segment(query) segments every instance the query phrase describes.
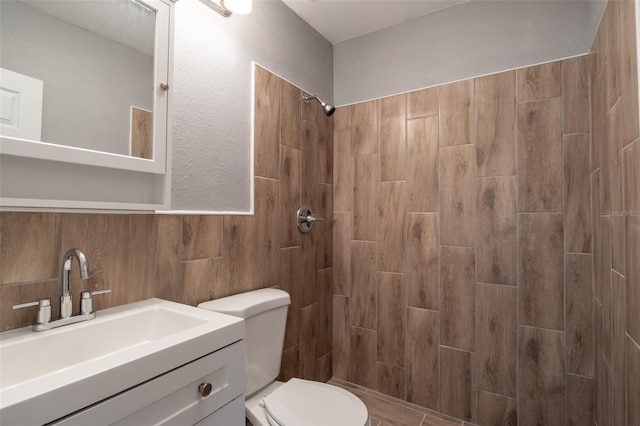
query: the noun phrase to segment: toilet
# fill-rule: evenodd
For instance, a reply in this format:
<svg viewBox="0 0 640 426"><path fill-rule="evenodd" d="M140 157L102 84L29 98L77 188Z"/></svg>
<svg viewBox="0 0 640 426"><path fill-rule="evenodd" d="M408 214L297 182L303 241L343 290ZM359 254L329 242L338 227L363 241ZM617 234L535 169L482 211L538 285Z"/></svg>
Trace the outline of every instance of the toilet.
<svg viewBox="0 0 640 426"><path fill-rule="evenodd" d="M341 388L324 383L294 378L285 383L275 380L280 371L288 307L291 298L287 292L276 289L260 289L202 303L197 307L238 317L245 319L246 372L245 377L245 409L247 419L255 426L370 426L370 421L368 412L363 402L353 394Z"/></svg>

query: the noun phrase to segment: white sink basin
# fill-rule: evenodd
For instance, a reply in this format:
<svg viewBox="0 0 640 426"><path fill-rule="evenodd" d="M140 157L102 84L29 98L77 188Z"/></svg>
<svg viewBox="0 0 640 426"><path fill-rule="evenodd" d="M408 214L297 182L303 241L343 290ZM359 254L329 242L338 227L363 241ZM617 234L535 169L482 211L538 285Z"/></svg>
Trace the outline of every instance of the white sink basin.
<svg viewBox="0 0 640 426"><path fill-rule="evenodd" d="M159 299L150 299L144 301L97 312L96 319L42 332L33 332L29 327L0 334L0 418L5 424L22 423L28 418L30 424L49 422L129 388L243 338L244 327L241 319Z"/></svg>

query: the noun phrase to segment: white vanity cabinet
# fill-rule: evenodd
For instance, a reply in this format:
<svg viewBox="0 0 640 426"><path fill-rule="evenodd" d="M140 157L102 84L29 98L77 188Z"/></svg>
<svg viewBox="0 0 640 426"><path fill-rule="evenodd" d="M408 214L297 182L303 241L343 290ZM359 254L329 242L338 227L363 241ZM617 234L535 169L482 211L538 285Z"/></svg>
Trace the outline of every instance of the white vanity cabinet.
<svg viewBox="0 0 640 426"><path fill-rule="evenodd" d="M244 406L244 341L239 341L235 343L104 400L52 423L56 425L188 425L243 425L245 421ZM206 384L211 385L210 392L204 397L201 388Z"/></svg>

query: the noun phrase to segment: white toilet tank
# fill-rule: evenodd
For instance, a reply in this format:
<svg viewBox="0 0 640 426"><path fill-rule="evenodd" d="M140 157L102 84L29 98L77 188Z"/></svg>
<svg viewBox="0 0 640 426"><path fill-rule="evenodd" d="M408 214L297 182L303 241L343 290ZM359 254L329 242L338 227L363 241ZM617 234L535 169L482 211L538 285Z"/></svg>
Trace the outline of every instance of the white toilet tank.
<svg viewBox="0 0 640 426"><path fill-rule="evenodd" d="M276 379L280 370L286 323L288 305L290 304L290 297L287 292L276 289L261 289L201 303L197 307L231 315L245 319L246 374L245 387L245 397L248 397Z"/></svg>

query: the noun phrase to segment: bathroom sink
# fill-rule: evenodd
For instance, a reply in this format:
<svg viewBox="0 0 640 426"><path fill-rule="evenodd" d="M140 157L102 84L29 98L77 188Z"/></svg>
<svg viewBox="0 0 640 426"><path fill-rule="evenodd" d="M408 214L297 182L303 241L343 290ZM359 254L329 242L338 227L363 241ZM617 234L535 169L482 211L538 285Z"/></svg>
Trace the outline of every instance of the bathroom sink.
<svg viewBox="0 0 640 426"><path fill-rule="evenodd" d="M30 420L35 409L40 415L38 423L44 423L61 417L157 376L241 339L244 333L243 321L237 318L159 299L150 299L144 301L100 311L95 319L43 332L34 332L29 327L0 334L0 419L8 424L18 421L28 412Z"/></svg>

